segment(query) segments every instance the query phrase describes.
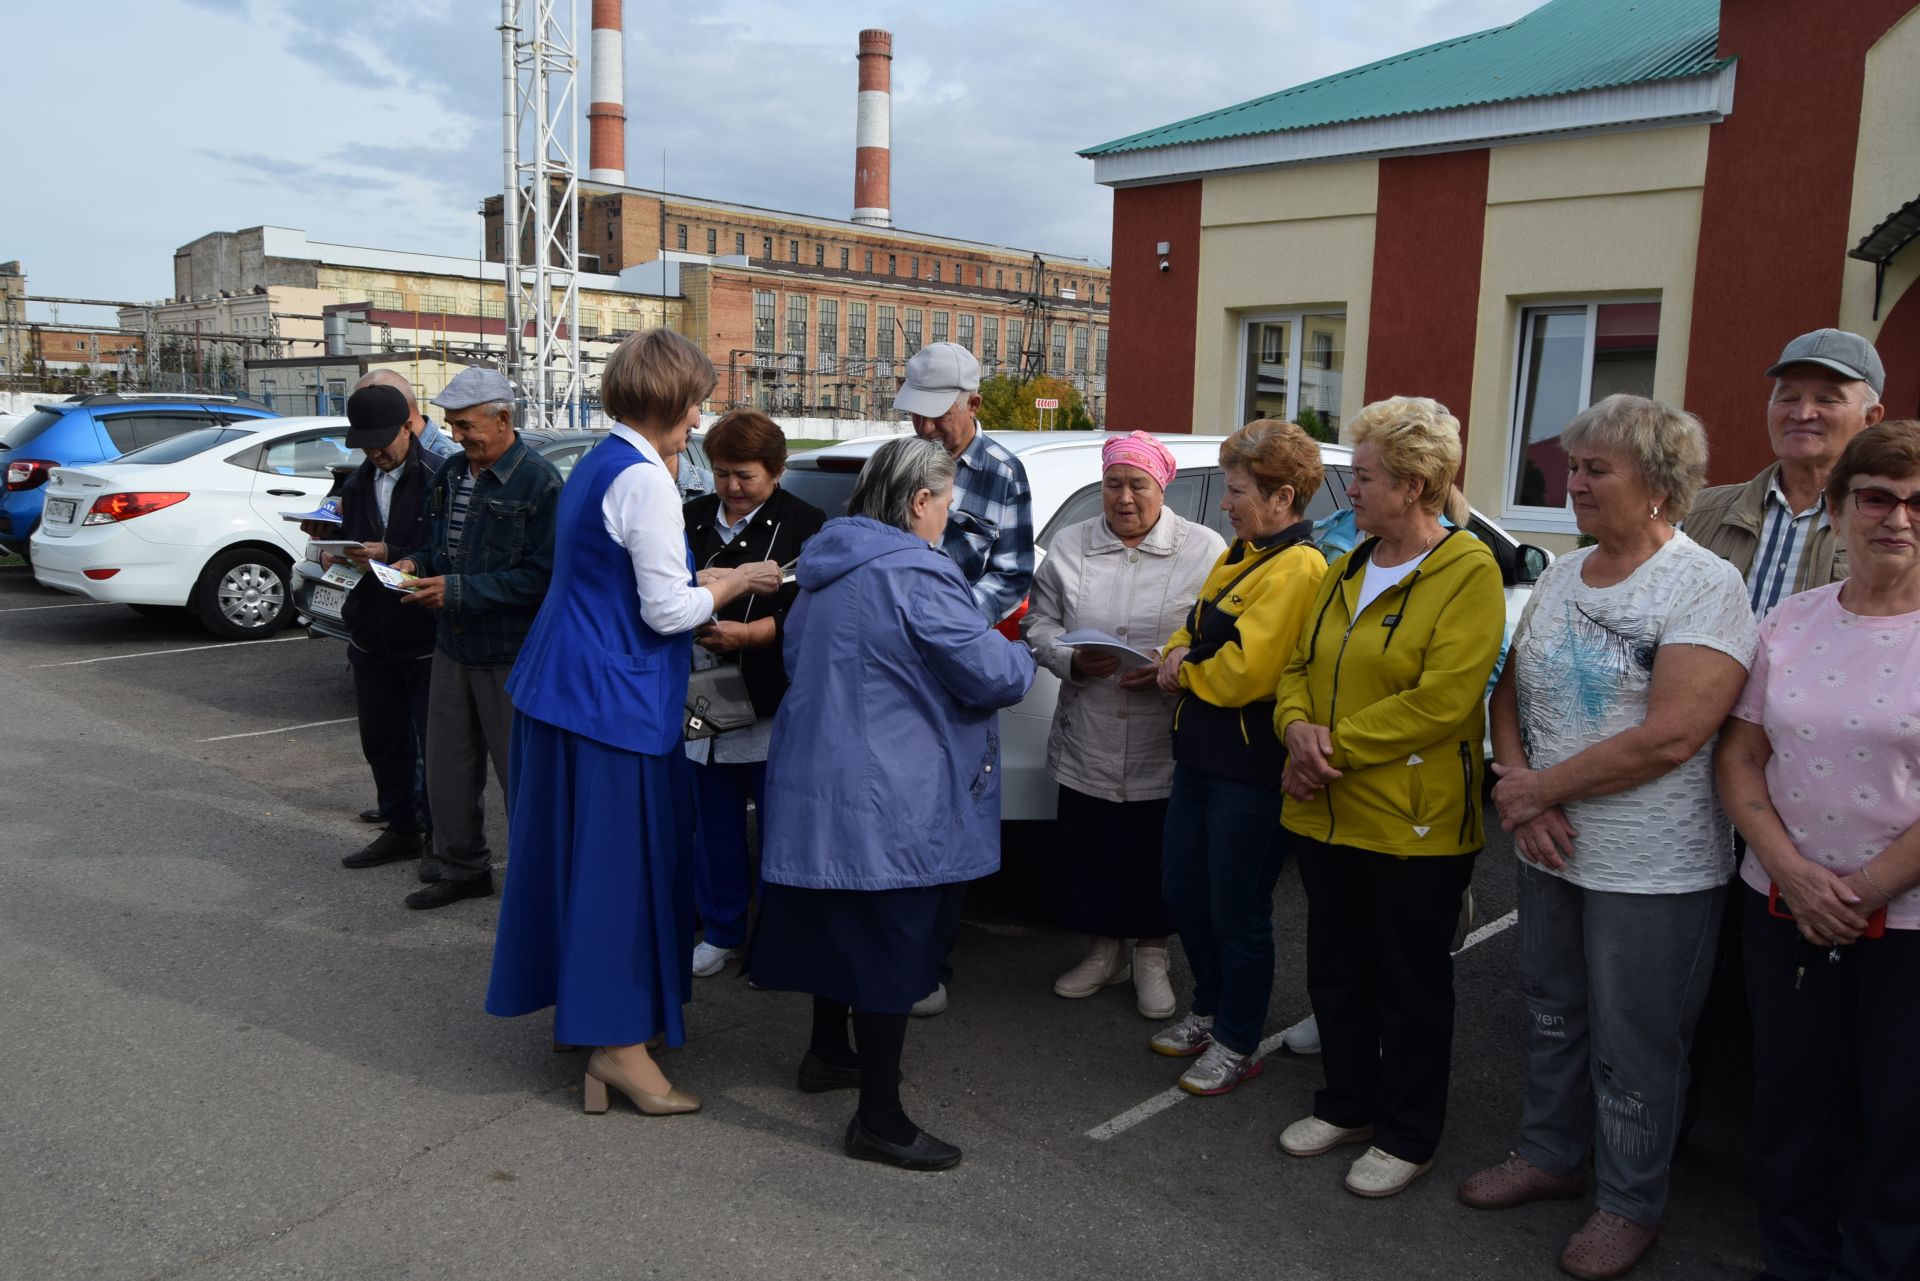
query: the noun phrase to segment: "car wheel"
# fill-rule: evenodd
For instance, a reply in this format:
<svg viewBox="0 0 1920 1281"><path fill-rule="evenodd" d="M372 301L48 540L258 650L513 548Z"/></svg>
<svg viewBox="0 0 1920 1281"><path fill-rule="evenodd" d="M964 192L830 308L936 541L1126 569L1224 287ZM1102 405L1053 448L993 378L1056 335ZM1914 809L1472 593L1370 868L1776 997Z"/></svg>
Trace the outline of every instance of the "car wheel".
<svg viewBox="0 0 1920 1281"><path fill-rule="evenodd" d="M217 637L236 640L253 639L270 635L283 628L293 614L290 564L285 558L264 550L242 547L223 552L208 563L196 585L193 607L202 624Z"/></svg>

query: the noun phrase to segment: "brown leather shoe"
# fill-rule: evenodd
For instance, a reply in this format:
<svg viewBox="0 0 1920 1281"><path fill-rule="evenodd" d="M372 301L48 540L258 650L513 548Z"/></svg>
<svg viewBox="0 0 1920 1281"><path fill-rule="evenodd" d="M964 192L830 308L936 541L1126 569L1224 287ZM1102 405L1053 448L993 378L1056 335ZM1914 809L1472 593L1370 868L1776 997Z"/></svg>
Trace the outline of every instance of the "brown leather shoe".
<svg viewBox="0 0 1920 1281"><path fill-rule="evenodd" d="M1657 1237L1657 1229L1644 1227L1616 1214L1596 1209L1585 1225L1570 1238L1559 1260L1562 1269L1583 1281L1612 1281L1631 1271Z"/></svg>
<svg viewBox="0 0 1920 1281"><path fill-rule="evenodd" d="M1510 1154L1502 1163L1471 1175L1460 1184L1457 1191L1459 1199L1470 1207L1483 1210L1504 1210L1535 1201L1571 1199L1582 1195L1585 1189L1584 1179L1574 1176L1554 1176L1515 1154Z"/></svg>

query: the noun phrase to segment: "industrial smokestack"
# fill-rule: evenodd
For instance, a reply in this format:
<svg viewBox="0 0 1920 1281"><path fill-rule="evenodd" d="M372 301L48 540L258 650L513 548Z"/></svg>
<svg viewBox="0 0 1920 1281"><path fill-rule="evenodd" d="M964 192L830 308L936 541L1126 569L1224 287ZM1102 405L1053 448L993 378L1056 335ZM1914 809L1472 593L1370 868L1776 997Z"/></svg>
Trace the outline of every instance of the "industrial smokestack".
<svg viewBox="0 0 1920 1281"><path fill-rule="evenodd" d="M590 54L590 158L587 180L615 185L626 185L625 160L622 0L593 0Z"/></svg>
<svg viewBox="0 0 1920 1281"><path fill-rule="evenodd" d="M867 29L859 34L856 157L853 222L871 226L891 227L890 192L890 65L892 58L892 35L885 30Z"/></svg>

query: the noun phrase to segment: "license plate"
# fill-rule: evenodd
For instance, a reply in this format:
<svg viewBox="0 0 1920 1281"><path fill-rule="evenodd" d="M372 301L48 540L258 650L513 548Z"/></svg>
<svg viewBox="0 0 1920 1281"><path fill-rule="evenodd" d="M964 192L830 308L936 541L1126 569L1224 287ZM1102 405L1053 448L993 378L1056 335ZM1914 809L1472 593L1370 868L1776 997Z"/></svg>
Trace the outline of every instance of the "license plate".
<svg viewBox="0 0 1920 1281"><path fill-rule="evenodd" d="M341 617L346 593L338 589L322 585L315 585L311 591L310 606L313 611L327 614L337 618Z"/></svg>
<svg viewBox="0 0 1920 1281"><path fill-rule="evenodd" d="M62 524L72 523L77 507L77 500L49 497L45 504L47 518Z"/></svg>

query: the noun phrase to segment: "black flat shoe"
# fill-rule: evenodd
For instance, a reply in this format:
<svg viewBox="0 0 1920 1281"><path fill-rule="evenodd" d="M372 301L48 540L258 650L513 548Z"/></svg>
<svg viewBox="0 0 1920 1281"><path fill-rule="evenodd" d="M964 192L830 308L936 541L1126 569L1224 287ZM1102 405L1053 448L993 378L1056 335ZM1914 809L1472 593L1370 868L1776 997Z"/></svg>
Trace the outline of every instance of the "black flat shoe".
<svg viewBox="0 0 1920 1281"><path fill-rule="evenodd" d="M342 866L351 869L370 868L409 859L418 859L423 854L423 840L420 833L399 831L389 828L360 851L341 858Z"/></svg>
<svg viewBox="0 0 1920 1281"><path fill-rule="evenodd" d="M963 1156L960 1149L930 1135L923 1130L917 1130L911 1143L903 1145L890 1142L866 1131L857 1114L848 1124L843 1151L851 1158L886 1164L905 1170L930 1172L947 1170L957 1165Z"/></svg>
<svg viewBox="0 0 1920 1281"><path fill-rule="evenodd" d="M466 898L489 897L495 892L491 873L476 878L460 879L441 879L406 896L405 904L409 909L422 910L443 907Z"/></svg>
<svg viewBox="0 0 1920 1281"><path fill-rule="evenodd" d="M360 811L358 817L361 822L368 823L378 823L383 821L380 811L376 808L371 808Z"/></svg>
<svg viewBox="0 0 1920 1281"><path fill-rule="evenodd" d="M797 1087L802 1093L817 1094L846 1089L858 1089L861 1084L861 1073L858 1067L844 1067L832 1064L820 1058L809 1050L802 1059L797 1072Z"/></svg>

